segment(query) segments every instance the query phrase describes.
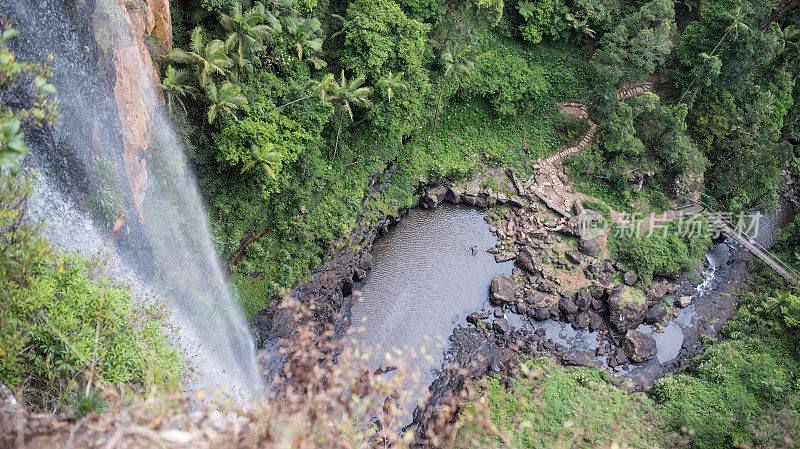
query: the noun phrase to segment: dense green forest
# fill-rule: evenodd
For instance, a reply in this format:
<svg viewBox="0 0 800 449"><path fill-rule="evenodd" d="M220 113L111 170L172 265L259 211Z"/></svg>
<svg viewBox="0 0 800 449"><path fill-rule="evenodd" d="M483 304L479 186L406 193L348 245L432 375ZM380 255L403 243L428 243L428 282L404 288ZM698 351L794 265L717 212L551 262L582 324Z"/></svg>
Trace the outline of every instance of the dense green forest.
<svg viewBox="0 0 800 449"><path fill-rule="evenodd" d="M163 85L171 113L182 127L205 192L220 253L233 254L244 236L264 236L248 246L235 270L238 288L250 314L264 306L268 298L300 279L332 253L353 226L370 176L396 160L400 169L376 206L387 212L415 204L414 189L421 183L473 175L487 164L506 164L527 175L536 157L571 141L583 126L577 118L558 114L557 102L588 97L594 120L601 121L597 143L571 160L574 174L587 191L621 210L642 211L668 209L673 201L702 191L708 202L733 210L774 207L782 178L779 173L793 160L798 107L794 104L798 35L796 10L773 8L770 2L617 2L396 2L390 1L245 3L207 1L172 4L176 50L159 60L164 73ZM619 101L616 94L620 87L655 79L654 93Z"/></svg>
<svg viewBox="0 0 800 449"><path fill-rule="evenodd" d="M566 162L575 187L619 211L637 214L671 209L693 197L732 213L749 210L774 211L789 178L800 171L800 84L800 9L795 1L739 0L461 0L267 0L188 0L171 2L174 50L153 54L168 115L176 125L206 202L214 239L248 319L279 301L284 292L333 255L358 223L362 209L391 215L418 204L419 188L446 180L470 179L490 167L510 167L522 178L534 174L536 160L574 141L591 120L597 124L597 138ZM468 415L484 399L494 428L468 423L454 440L510 447L591 447L622 442L638 447L750 447L771 444L798 447L787 435L800 436L800 300L797 291L755 263L757 290L737 293L739 308L715 344L709 346L685 369L661 379L646 393L629 393L601 370L558 366L543 358L525 361L525 374L509 389L500 375L486 380L464 409ZM17 63L5 44L15 33L7 29L0 40L0 89L9 90L22 76L34 79L36 103L23 109L0 105L0 242L0 382L21 390L38 409L84 413L103 409L78 376L96 357L99 340L109 355L99 375L110 384L131 384L143 397L149 387L179 388L186 364L166 340L161 305L137 305L127 287L106 280L96 260L53 252L38 226L21 220L31 185L19 175L19 157L28 151L20 125L52 122L56 113L46 65ZM643 275L684 273L701 259L709 242L662 238L611 241L615 254ZM786 262L800 269L800 217L781 231L773 249ZM560 113L559 102L586 99L589 119ZM390 186L371 198L372 183L385 181L384 169L397 163ZM617 92L647 83L652 88L642 95L621 99Z"/></svg>

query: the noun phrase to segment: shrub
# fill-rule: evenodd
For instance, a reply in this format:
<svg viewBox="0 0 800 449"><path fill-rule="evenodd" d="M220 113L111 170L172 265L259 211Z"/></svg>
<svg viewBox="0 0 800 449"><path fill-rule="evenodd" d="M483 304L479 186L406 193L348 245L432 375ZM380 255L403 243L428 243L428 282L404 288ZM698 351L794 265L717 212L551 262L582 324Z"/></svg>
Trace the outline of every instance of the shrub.
<svg viewBox="0 0 800 449"><path fill-rule="evenodd" d="M613 227L609 240L609 244L616 257L636 270L646 281L653 275L674 276L685 273L692 269L701 267L703 258L709 247L711 241L708 230L708 224L705 218L701 217L701 231L694 233L679 233L677 221L673 221L668 224L665 233L655 229L651 235L625 235L619 226Z"/></svg>
<svg viewBox="0 0 800 449"><path fill-rule="evenodd" d="M791 408L798 395L797 373L800 368L797 350L797 335L778 318L782 312L780 298L785 292L746 293L739 298L740 306L735 316L724 326L722 334L726 340L709 347L694 360L696 368L693 375L684 373L666 377L657 381L649 393L663 404L665 424L676 429L689 428L693 447L704 448L729 447L738 444L742 447L751 446L753 442L763 443L780 442L784 436L796 439L800 434L796 424L799 413ZM790 420L769 422L765 416L789 416ZM771 426L771 432L761 432L756 429Z"/></svg>
<svg viewBox="0 0 800 449"><path fill-rule="evenodd" d="M82 375L94 370L95 386L127 385L135 389L155 384L177 386L184 368L180 354L167 340L164 334L164 314L159 306L135 305L129 289L100 277L102 263L71 254L55 257L39 232L40 228L29 226L22 220L21 204L31 189L25 181L6 175L2 177L3 188L0 192L0 273L0 378L0 382L20 390L32 405L48 409L59 409L76 398Z"/></svg>
<svg viewBox="0 0 800 449"><path fill-rule="evenodd" d="M483 441L485 447L494 447L493 440L502 441L502 447L537 448L564 447L603 447L614 442L624 441L635 447L649 447L659 436L657 431L645 423L644 416L655 413L652 400L641 394L631 394L610 384L606 372L591 368L564 368L546 358L523 362L523 375L509 379L511 386L499 377L489 378L473 395L474 402L467 404L462 415L465 424L458 437L463 440L473 439L477 442ZM491 425L484 425L475 415L479 414L484 397L490 413Z"/></svg>

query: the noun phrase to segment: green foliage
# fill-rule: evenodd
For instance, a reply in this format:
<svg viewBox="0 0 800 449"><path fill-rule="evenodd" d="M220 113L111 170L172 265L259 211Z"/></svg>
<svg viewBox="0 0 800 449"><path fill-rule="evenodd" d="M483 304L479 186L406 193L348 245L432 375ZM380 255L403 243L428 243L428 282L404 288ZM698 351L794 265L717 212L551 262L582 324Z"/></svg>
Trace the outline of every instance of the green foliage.
<svg viewBox="0 0 800 449"><path fill-rule="evenodd" d="M621 210L628 209L638 202L643 210L669 208L669 203L664 196L664 192L671 192L672 197L688 196L700 189L701 175L707 167L707 159L690 138L686 136L686 107L682 105L673 106L651 93L646 93L616 104L599 128L599 146L591 147L572 158L569 162L581 181L592 187L592 192ZM634 182L639 178L641 184Z"/></svg>
<svg viewBox="0 0 800 449"><path fill-rule="evenodd" d="M317 69L327 66L325 62L315 55L321 51L323 43L323 39L316 36L319 32L321 25L320 21L315 18L306 19L288 16L281 19L283 30L287 38L289 44L299 60L309 62Z"/></svg>
<svg viewBox="0 0 800 449"><path fill-rule="evenodd" d="M594 63L599 67L602 78L616 85L622 79L642 80L651 74L664 63L672 48L672 43L676 28L674 13L674 5L672 0L653 0L643 5L637 12L628 15L610 32L605 34L600 40L601 49L593 56Z"/></svg>
<svg viewBox="0 0 800 449"><path fill-rule="evenodd" d="M706 152L713 147L714 141L722 137L728 133L736 107L733 97L730 92L719 89L702 92L690 112L691 133Z"/></svg>
<svg viewBox="0 0 800 449"><path fill-rule="evenodd" d="M33 78L34 97L31 102L21 102L24 106L20 107L17 102L12 106L0 100L0 169L5 168L19 169L21 167L17 160L21 156L28 153L28 145L23 141L22 122L30 122L37 125L50 124L56 117L55 107L57 103L50 96L55 93L55 87L47 82L50 72L48 67L38 64L30 64L15 62L14 54L7 49L7 42L17 35L18 31L11 29L4 29L0 35L0 93L29 82L26 77Z"/></svg>
<svg viewBox="0 0 800 449"><path fill-rule="evenodd" d="M204 89L212 80L212 76L227 76L228 70L233 66L234 62L227 56L225 44L217 38L207 42L203 28L198 26L192 31L190 43L190 50L174 49L168 54L168 58L174 62L194 67L199 86Z"/></svg>
<svg viewBox="0 0 800 449"><path fill-rule="evenodd" d="M492 104L499 113L511 116L522 114L540 113L546 111L550 87L544 75L544 68L537 64L531 64L522 56L502 49L498 49L482 57L476 65L476 75L470 84L470 90L491 100Z"/></svg>
<svg viewBox="0 0 800 449"><path fill-rule="evenodd" d="M165 338L164 312L158 304L143 303L136 306L127 287L111 283L98 275L102 272L102 263L70 254L54 256L39 232L40 228L27 226L22 220L22 205L31 188L24 180L3 174L1 181L4 187L0 192L0 273L0 364L0 381L12 388L20 389L32 404L49 410L58 409L72 402L82 389L80 376L94 366L96 385L117 386L125 384L136 389L156 384L177 387L183 370L181 355Z"/></svg>
<svg viewBox="0 0 800 449"><path fill-rule="evenodd" d="M535 44L540 42L545 34L557 39L563 37L569 26L565 17L569 10L567 6L560 0L542 0L534 1L522 0L517 3L517 9L519 13L525 20L526 24L520 27L520 29L523 39Z"/></svg>
<svg viewBox="0 0 800 449"><path fill-rule="evenodd" d="M214 124L217 120L229 115L236 119L234 110L242 108L247 102L247 98L241 94L241 90L239 86L227 81L223 82L219 87L213 81L206 84L206 98L208 102L207 118L209 124Z"/></svg>
<svg viewBox="0 0 800 449"><path fill-rule="evenodd" d="M779 230L778 237L773 244L772 250L776 254L786 263L796 269L800 269L800 215L796 215L793 221L783 228Z"/></svg>
<svg viewBox="0 0 800 449"><path fill-rule="evenodd" d="M797 380L800 358L797 349L797 334L782 319L784 298L793 295L788 292L747 293L741 296L737 313L723 328L724 340L707 348L695 361L697 368L694 374L678 374L656 381L650 393L663 404L665 424L675 429L683 427L689 428L693 447L711 448L758 444L780 443L785 436L796 440L800 433L800 411L796 407L800 397Z"/></svg>
<svg viewBox="0 0 800 449"><path fill-rule="evenodd" d="M284 166L294 163L313 137L297 122L280 114L261 115L249 113L247 117L224 126L221 132L213 137L217 151L217 162L222 169L229 167L240 167L241 172L247 166L260 161L259 156L263 148L268 148L267 154L261 156L270 160L269 170L263 167L253 170L256 177L251 183L260 187L264 193L269 193L277 187L273 178L283 177ZM270 152L278 155L268 156Z"/></svg>
<svg viewBox="0 0 800 449"><path fill-rule="evenodd" d="M598 212L610 223L612 219L612 214L610 208L601 202L597 201L590 200L586 200L582 202L582 206L586 209Z"/></svg>
<svg viewBox="0 0 800 449"><path fill-rule="evenodd" d="M347 10L346 20L343 26L345 41L340 62L345 68L354 73L363 73L376 80L390 71L399 72L413 72L421 66L426 39L431 26L408 17L394 0L359 0L351 3Z"/></svg>
<svg viewBox="0 0 800 449"><path fill-rule="evenodd" d="M644 279L648 279L653 275L673 276L685 273L692 269L698 269L702 267L702 260L710 244L707 220L702 216L697 220L702 226L698 232L690 232L686 229L679 230L677 221L672 221L663 229L652 229L652 233L647 232L642 235L628 235L617 227L613 227L609 239L609 246L617 258L636 270Z"/></svg>
<svg viewBox="0 0 800 449"><path fill-rule="evenodd" d="M92 177L93 181L92 190L87 197L88 203L95 215L99 220L107 229L111 229L120 215L127 215L129 211L125 210L124 192L125 187L121 185L119 173L121 173L118 169L107 157L101 156L94 156L92 163Z"/></svg>
<svg viewBox="0 0 800 449"><path fill-rule="evenodd" d="M421 22L433 17L440 8L440 4L438 0L400 0L399 3L407 14L410 17Z"/></svg>
<svg viewBox="0 0 800 449"><path fill-rule="evenodd" d="M235 59L240 72L246 69L252 70L252 65L246 58L262 50L264 41L271 39L274 34L281 31L281 25L277 18L265 9L263 4L258 1L252 9L244 11L240 3L236 1L229 10L228 14L220 13L219 18L220 24L228 33L225 43L225 47L228 52L235 50Z"/></svg>
<svg viewBox="0 0 800 449"><path fill-rule="evenodd" d="M646 447L658 441L659 431L646 423L645 416L655 412L653 402L640 393L629 393L609 383L606 374L599 370L587 368L564 368L547 359L536 359L524 362L522 370L524 374L512 379L512 387L506 388L498 377L493 378L476 394L485 399L489 409L491 421L501 435L506 436L503 447L525 448L576 447L598 447L623 442L635 447ZM486 447L500 446L489 427L473 424L460 429L460 437L476 437L485 442ZM462 414L468 415L478 410L474 404L468 404Z"/></svg>

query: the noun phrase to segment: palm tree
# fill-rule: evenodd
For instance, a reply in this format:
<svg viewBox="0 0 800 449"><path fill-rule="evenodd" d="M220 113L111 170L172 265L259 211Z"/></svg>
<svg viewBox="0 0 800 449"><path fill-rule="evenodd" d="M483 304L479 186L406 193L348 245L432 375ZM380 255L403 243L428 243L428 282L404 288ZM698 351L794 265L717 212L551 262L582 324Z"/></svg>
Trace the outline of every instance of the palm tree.
<svg viewBox="0 0 800 449"><path fill-rule="evenodd" d="M215 74L226 76L228 72L226 71L233 65L233 61L229 58L226 52L225 45L222 41L216 39L206 44L204 40L202 27L197 26L192 32L190 43L190 51L179 49L174 49L168 54L168 58L175 62L195 67L196 73L200 87L205 88L209 83L211 76Z"/></svg>
<svg viewBox="0 0 800 449"><path fill-rule="evenodd" d="M283 19L283 29L291 45L297 53L298 59L311 63L318 69L325 67L328 63L313 55L321 50L323 42L323 38L315 38L314 35L321 27L320 21L316 18L304 19L293 17L287 17Z"/></svg>
<svg viewBox="0 0 800 449"><path fill-rule="evenodd" d="M451 77L455 79L459 90L461 87L461 81L463 77L471 78L477 57L472 50L471 46L468 45L463 47L456 47L455 50L448 50L442 53L440 57L440 61L444 69L442 87L437 101L437 105L432 132L435 131L437 124L440 111L442 96L446 85Z"/></svg>
<svg viewBox="0 0 800 449"><path fill-rule="evenodd" d="M391 70L388 75L378 80L374 86L379 89L386 95L387 101L391 101L395 91L399 91L403 90L407 87L407 83L402 80L404 72L398 73L394 76Z"/></svg>
<svg viewBox="0 0 800 449"><path fill-rule="evenodd" d="M253 154L254 160L244 166L240 173L243 174L259 163L267 172L270 177L274 180L277 178L274 172L274 164L280 161L282 157L281 153L274 150L274 144L269 142L259 147L254 144L251 149Z"/></svg>
<svg viewBox="0 0 800 449"><path fill-rule="evenodd" d="M728 35L733 34L735 39L739 39L739 34L743 32L752 33L752 31L748 25L744 21L745 15L746 15L741 6L739 6L730 11L722 11L718 13L717 17L730 24L725 30L725 32L722 37L715 46L709 56L713 56L719 46Z"/></svg>
<svg viewBox="0 0 800 449"><path fill-rule="evenodd" d="M195 96L197 91L194 87L189 85L191 75L184 70L175 69L172 65L168 65L165 75L159 86L165 94L167 101L168 110L171 115L175 113L173 109L174 100L178 101L186 113L186 109L180 97L187 95Z"/></svg>
<svg viewBox="0 0 800 449"><path fill-rule="evenodd" d="M324 104L337 97L338 93L338 85L336 82L332 73L327 73L319 80L312 79L308 81L308 86L319 96Z"/></svg>
<svg viewBox="0 0 800 449"><path fill-rule="evenodd" d="M220 117L230 114L236 119L236 115L233 111L240 108L248 103L247 98L241 94L240 87L228 81L223 82L218 89L216 85L212 80L206 87L206 95L209 105L207 115L208 123L212 124Z"/></svg>
<svg viewBox="0 0 800 449"><path fill-rule="evenodd" d="M244 12L240 2L233 2L228 15L220 12L219 21L222 27L229 33L225 43L226 51L236 50L236 60L240 74L247 63L246 54L256 52L260 50L264 41L270 38L273 33L282 31L280 23L270 12L266 11L262 3L258 3L252 8ZM263 23L267 19L271 24Z"/></svg>
<svg viewBox="0 0 800 449"><path fill-rule="evenodd" d="M782 29L778 24L773 23L771 27L773 32L778 39L779 44L779 48L774 61L781 61L800 55L800 42L798 42L798 38L800 38L800 30L794 25L790 25Z"/></svg>
<svg viewBox="0 0 800 449"><path fill-rule="evenodd" d="M746 15L741 6L739 6L729 11L721 11L716 16L730 25L726 27L724 34L714 47L709 55L705 55L705 53L698 55L705 59L709 60L714 57L714 54L728 35L733 35L735 40L739 38L740 33L752 33L750 27L743 21ZM695 76L690 84L684 91L677 104L682 103L687 93L691 90L699 76Z"/></svg>
<svg viewBox="0 0 800 449"><path fill-rule="evenodd" d="M353 106L367 108L372 105L372 101L368 98L373 89L363 85L366 78L363 74L349 80L345 77L344 70L342 70L340 79L337 83L332 74L328 73L320 81L312 80L308 83L317 93L324 103L331 102L338 104L339 113L339 117L336 141L332 162L335 158L338 149L338 145L344 114L346 112L352 122L353 119Z"/></svg>

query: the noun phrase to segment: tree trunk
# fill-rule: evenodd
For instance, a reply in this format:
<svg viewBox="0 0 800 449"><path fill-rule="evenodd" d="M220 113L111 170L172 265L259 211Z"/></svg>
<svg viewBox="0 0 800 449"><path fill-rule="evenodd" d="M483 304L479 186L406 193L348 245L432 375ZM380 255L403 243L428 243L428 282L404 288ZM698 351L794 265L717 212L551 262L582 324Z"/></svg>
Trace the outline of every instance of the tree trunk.
<svg viewBox="0 0 800 449"><path fill-rule="evenodd" d="M683 101L685 96L694 85L697 79L697 76L695 76L689 86L684 91L677 104L681 104ZM712 51L709 56L709 58L713 56L717 49L727 36L729 33L726 32L723 36L718 42L712 50Z"/></svg>
<svg viewBox="0 0 800 449"><path fill-rule="evenodd" d="M230 279L232 275L232 269L243 259L245 252L247 246L258 241L262 238L265 237L268 232L269 228L263 228L258 234L251 236L246 234L242 239L239 247L229 259L225 268L225 273L226 279Z"/></svg>
<svg viewBox="0 0 800 449"><path fill-rule="evenodd" d="M791 1L787 6L780 9L771 15L768 20L759 26L759 30L763 31L773 22L800 4L800 0Z"/></svg>
<svg viewBox="0 0 800 449"><path fill-rule="evenodd" d="M283 105L277 107L270 111L266 114L264 115L268 115L276 111L295 103L312 97L315 95L311 94L301 98L294 100Z"/></svg>
<svg viewBox="0 0 800 449"><path fill-rule="evenodd" d="M338 144L340 135L342 122L343 118L343 110L340 110L340 115L337 133L335 147L334 153L331 161L332 163L335 159L338 148Z"/></svg>
<svg viewBox="0 0 800 449"><path fill-rule="evenodd" d="M429 141L432 137L435 131L438 121L439 114L442 95L443 95L444 87L440 90L440 94L437 101L437 106L435 114L434 121L432 129L431 134L429 137Z"/></svg>

